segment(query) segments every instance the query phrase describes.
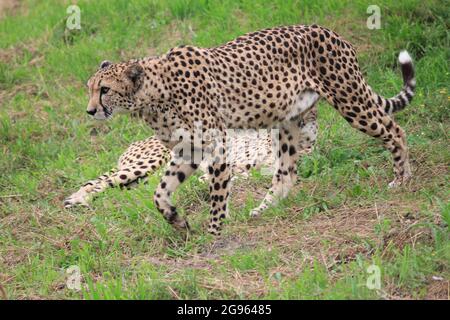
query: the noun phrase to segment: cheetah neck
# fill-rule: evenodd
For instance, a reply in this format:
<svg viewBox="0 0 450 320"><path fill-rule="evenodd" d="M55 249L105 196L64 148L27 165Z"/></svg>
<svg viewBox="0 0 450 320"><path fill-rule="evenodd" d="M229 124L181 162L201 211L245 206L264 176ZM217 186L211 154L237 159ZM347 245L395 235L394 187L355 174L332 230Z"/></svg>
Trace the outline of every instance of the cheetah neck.
<svg viewBox="0 0 450 320"><path fill-rule="evenodd" d="M144 67L144 75L142 75L142 83L139 89L135 94L136 104L136 108L135 112L140 113L155 113L163 111L169 103L171 98L170 92L165 85L166 81L164 58L158 58L150 57L139 60L139 63Z"/></svg>

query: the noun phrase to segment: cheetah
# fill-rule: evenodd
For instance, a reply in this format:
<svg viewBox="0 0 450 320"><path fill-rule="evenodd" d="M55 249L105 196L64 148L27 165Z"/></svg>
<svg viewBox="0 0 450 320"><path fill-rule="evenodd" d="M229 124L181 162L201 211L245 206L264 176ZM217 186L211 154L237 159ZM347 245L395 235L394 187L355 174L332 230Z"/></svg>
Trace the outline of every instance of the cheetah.
<svg viewBox="0 0 450 320"><path fill-rule="evenodd" d="M416 84L412 59L405 50L398 55L403 78L403 89L393 98L385 98L377 94L367 83L359 67L355 49L352 44L331 30L317 25L297 25L271 28L246 34L220 46L209 48L190 46L175 47L159 57L150 57L118 63L104 62L88 82L90 100L86 112L98 120L107 119L118 113L131 113L141 118L154 130L156 138L173 152L166 170L153 196L156 207L172 226L185 230L189 228L187 221L179 215L170 198L178 186L199 168L199 159L208 154L207 172L209 176L210 212L209 233L220 235L223 220L227 215L230 190L231 169L226 157L226 142L230 129L265 129L277 131L274 173L271 186L261 204L250 213L256 217L267 208L288 195L297 178L297 161L300 155L299 148L303 139L311 139L313 125L302 118L305 113L315 108L319 99L323 99L334 107L352 127L380 140L393 156L394 179L388 186L396 187L407 181L411 175L405 132L393 119L392 114L402 109L412 101Z"/></svg>

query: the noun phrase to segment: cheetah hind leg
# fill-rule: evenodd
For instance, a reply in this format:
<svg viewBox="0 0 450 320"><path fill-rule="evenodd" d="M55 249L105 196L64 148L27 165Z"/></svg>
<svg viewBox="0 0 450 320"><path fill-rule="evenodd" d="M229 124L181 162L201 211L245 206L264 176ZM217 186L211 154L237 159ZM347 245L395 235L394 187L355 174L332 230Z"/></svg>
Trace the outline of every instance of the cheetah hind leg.
<svg viewBox="0 0 450 320"><path fill-rule="evenodd" d="M231 178L230 182L233 182L238 179L249 179L251 169L259 170L264 166L269 167L273 166L272 144L270 135L261 139L257 136L256 137L252 134L235 137L232 136L230 143L231 150L228 150L228 156L231 173ZM198 178L200 182L207 183L211 178L208 172L208 161L206 160L200 164L200 170L205 173ZM247 152L242 152L242 147L248 148Z"/></svg>
<svg viewBox="0 0 450 320"><path fill-rule="evenodd" d="M285 198L295 183L297 177L296 170L296 165L299 155L299 145L300 129L295 121L289 121L283 124L279 131L279 144L272 140L274 150L273 154L278 156L275 161L275 171L272 180L272 185L259 206L250 212L250 217L257 217L261 215L261 213L271 206L277 204L279 200Z"/></svg>
<svg viewBox="0 0 450 320"><path fill-rule="evenodd" d="M317 135L317 111L314 105L300 117L291 120L282 127L280 131L279 144L274 141L270 143L273 150L270 161L264 161L267 163L275 166L275 174L272 181L272 186L258 207L250 211L250 217L258 217L265 210L287 196L290 190L297 180L297 162L300 157L310 154L313 150ZM280 158L275 158L278 153ZM292 140L288 137L292 135ZM280 152L276 151L280 148Z"/></svg>

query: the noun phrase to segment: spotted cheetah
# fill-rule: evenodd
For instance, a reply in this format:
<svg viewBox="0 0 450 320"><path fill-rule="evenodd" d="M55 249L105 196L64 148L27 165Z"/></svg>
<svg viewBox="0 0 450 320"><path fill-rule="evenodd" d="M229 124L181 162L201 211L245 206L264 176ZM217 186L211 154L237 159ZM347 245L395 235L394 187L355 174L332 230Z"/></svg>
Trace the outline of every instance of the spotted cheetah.
<svg viewBox="0 0 450 320"><path fill-rule="evenodd" d="M90 99L86 111L96 119L106 119L118 113L132 113L145 120L155 132L155 137L169 149L176 149L154 194L155 205L168 222L179 228L188 228L188 222L179 216L171 201L171 194L200 166L198 161L209 148L213 153L208 164L211 216L208 232L219 235L222 223L227 214L231 172L225 150L228 129L263 128L278 130L275 170L271 187L260 205L251 212L255 216L287 195L297 178L296 172L300 141L311 135L310 125L303 120L304 113L314 108L321 97L336 109L351 126L373 137L380 139L393 156L395 178L388 186L399 186L411 177L405 133L390 115L404 108L412 99L416 85L412 60L406 50L400 53L399 58L404 84L399 94L391 98L385 98L374 92L364 79L359 67L354 46L331 30L317 25L297 25L272 28L246 34L221 46L210 48L187 46L173 48L162 56L136 59L121 63L103 62L101 67L88 81Z"/></svg>

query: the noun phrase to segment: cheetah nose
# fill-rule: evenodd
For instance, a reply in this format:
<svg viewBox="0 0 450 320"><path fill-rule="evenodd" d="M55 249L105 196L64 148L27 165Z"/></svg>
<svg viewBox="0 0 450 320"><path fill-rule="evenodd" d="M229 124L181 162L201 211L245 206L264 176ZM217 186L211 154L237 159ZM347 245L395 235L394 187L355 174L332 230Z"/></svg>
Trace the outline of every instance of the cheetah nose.
<svg viewBox="0 0 450 320"><path fill-rule="evenodd" d="M92 109L94 110L88 110L86 111L89 115L94 116L96 112L96 109Z"/></svg>

